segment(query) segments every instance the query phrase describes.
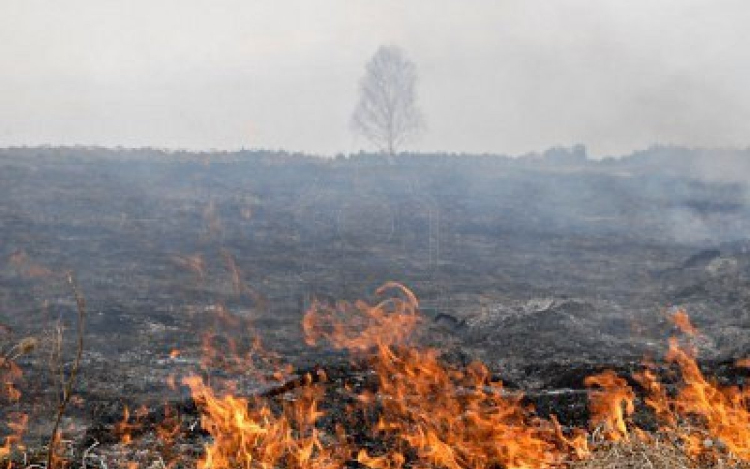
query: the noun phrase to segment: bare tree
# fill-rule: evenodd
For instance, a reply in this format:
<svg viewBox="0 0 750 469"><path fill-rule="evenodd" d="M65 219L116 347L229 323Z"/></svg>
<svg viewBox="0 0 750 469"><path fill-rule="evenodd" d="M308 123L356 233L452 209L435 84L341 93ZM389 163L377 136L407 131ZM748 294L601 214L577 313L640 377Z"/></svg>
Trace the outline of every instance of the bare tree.
<svg viewBox="0 0 750 469"><path fill-rule="evenodd" d="M397 152L399 148L417 135L424 128L424 120L416 102L416 84L417 78L416 67L399 46L381 46L367 64L365 73L359 84L360 98L351 120L352 129L366 138L391 157Z"/></svg>

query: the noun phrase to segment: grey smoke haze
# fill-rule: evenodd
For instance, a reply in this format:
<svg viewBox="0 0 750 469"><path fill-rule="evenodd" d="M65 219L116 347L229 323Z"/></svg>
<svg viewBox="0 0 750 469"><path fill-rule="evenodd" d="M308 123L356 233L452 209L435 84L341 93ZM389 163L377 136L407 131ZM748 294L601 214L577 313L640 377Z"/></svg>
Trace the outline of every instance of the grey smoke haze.
<svg viewBox="0 0 750 469"><path fill-rule="evenodd" d="M747 52L747 26L750 22L750 4L745 0L554 0L388 0L375 2L368 0L127 0L3 0L0 10L0 146L45 143L175 147L196 149L254 147L281 148L330 154L368 148L366 141L352 137L347 126L364 64L380 43L399 43L417 64L420 75L420 100L430 127L414 150L521 153L560 144L586 143L594 155L620 154L658 142L697 146L747 146L750 142L750 56Z"/></svg>

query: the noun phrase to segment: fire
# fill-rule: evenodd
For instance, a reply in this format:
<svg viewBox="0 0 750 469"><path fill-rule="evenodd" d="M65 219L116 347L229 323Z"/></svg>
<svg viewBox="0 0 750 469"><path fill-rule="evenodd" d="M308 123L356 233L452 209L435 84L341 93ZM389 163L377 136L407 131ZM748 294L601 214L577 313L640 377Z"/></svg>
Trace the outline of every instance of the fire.
<svg viewBox="0 0 750 469"><path fill-rule="evenodd" d="M437 466L452 469L482 469L493 466L510 468L544 468L556 466L571 458L584 458L589 452L585 431L581 430L566 433L554 418L548 420L536 416L532 408L524 403L522 394L507 391L501 382L492 379L488 368L477 362L463 369L444 364L437 350L408 346L409 337L420 320L417 299L413 293L399 284L388 283L378 293L395 292L394 296L374 304L362 301L332 305L315 304L305 315L303 326L308 343L315 344L325 341L336 347L359 353L372 352L368 359L375 376L374 388L356 391L350 386L345 388L355 394L357 404L348 409L350 413L368 417L372 428L362 430L368 437L385 443L389 451L378 454L356 446L344 431L342 421L323 427L318 422L325 414L319 407L325 393L325 373L319 373L317 381L308 373L280 407L260 398L250 399L237 396L235 392L220 392L195 375L183 379L201 412L201 426L212 437L198 466L202 469L289 467L311 469L340 469L353 459L372 469L397 469L410 465L417 467Z"/></svg>
<svg viewBox="0 0 750 469"><path fill-rule="evenodd" d="M750 461L750 389L743 389L737 386L722 386L704 376L696 360L694 348L688 345L681 344L674 336L670 341L666 361L679 367L682 380L681 387L673 397L668 394L654 373L648 369L637 377L648 391L646 404L653 409L664 425L663 430L677 435L684 445L687 453L693 457L707 456L715 459L720 448L724 448L733 456L743 461ZM685 316L675 314L674 319L679 328L693 337L697 332Z"/></svg>
<svg viewBox="0 0 750 469"><path fill-rule="evenodd" d="M634 400L636 395L625 379L619 377L613 370L607 370L599 374L587 377L584 382L587 387L596 388L589 392L590 423L594 428L601 427L605 438L611 441L629 440L629 436L626 422L629 416L635 412Z"/></svg>
<svg viewBox="0 0 750 469"><path fill-rule="evenodd" d="M390 469L438 467L449 469L479 469L501 467L510 469L559 467L571 460L588 458L596 449L588 446L599 430L607 441L651 440L630 420L635 411L636 394L626 379L608 370L584 379L589 391L590 426L594 433L581 429L563 429L554 416L543 418L524 402L523 394L507 390L480 362L461 367L445 364L437 350L415 346L410 339L421 319L417 297L403 285L390 283L378 290L379 295L392 292L394 296L372 304L363 301L326 304L315 302L301 322L308 345L326 344L356 353L358 360L365 359L373 373L371 385L357 387L344 383L344 389L356 399L347 409L356 423L370 422L370 428L358 429L360 437L382 443L374 448L354 444L358 439L344 433L344 422L321 424L321 403L326 395L325 373L321 371L316 381L309 373L289 389L280 403L258 398L237 397L236 387L224 386L220 392L195 374L184 379L201 413L201 427L212 437L198 465L199 469L259 468L340 469L354 461L372 469ZM680 370L683 385L674 393L661 383L654 363L633 376L645 392L643 399L661 423L661 431L676 436L689 456L700 457L726 451L739 460L750 461L750 392L736 387L723 387L705 378L697 365L693 349L673 337L666 359ZM208 361L203 364L209 367L228 351L233 367L253 366L254 356L266 354L256 339L245 353L238 353L237 344L229 340L223 348L215 348L220 336L212 335L204 343ZM677 327L691 338L699 333L681 309L671 316ZM221 305L215 307L217 319L232 326L243 324ZM159 430L161 439L172 442L180 424ZM281 366L275 361L274 379L284 380Z"/></svg>
<svg viewBox="0 0 750 469"><path fill-rule="evenodd" d="M14 361L3 358L0 358L0 376L2 379L2 391L0 392L0 396L4 397L10 402L16 402L20 399L22 394L16 386L23 374L19 366Z"/></svg>
<svg viewBox="0 0 750 469"><path fill-rule="evenodd" d="M9 416L11 420L6 424L10 430L10 434L6 436L3 443L0 447L0 460L7 458L16 447L23 447L21 446L23 436L27 428L29 418L27 414L19 413L14 413Z"/></svg>
<svg viewBox="0 0 750 469"><path fill-rule="evenodd" d="M17 384L23 375L21 368L16 364L13 358L18 356L27 352L30 346L29 338L25 340L5 353L0 358L0 379L2 379L2 388L0 391L0 398L2 398L3 404L12 404L16 403L20 400L22 393L17 389ZM2 445L0 443L0 460L4 460L9 457L14 449L23 449L22 439L27 429L29 418L27 414L19 412L8 412L9 421L6 424L10 432L3 437Z"/></svg>
<svg viewBox="0 0 750 469"><path fill-rule="evenodd" d="M373 456L363 449L356 455L359 462L374 469L400 468L405 464L407 451L415 452L422 463L453 469L499 466L510 468L541 468L550 467L563 462L571 451L583 455L588 449L579 434L565 439L557 422L536 417L532 409L522 403L523 395L506 392L501 382L492 380L489 371L481 364L475 363L463 370L442 364L438 350L404 346L406 340L419 320L417 299L413 293L399 284L391 283L380 289L378 294L394 288L400 295L371 306L361 301L353 304L341 303L332 308L315 304L306 315L303 323L308 343L315 345L323 337L334 346L359 352L376 349L370 364L378 379L377 394L361 394L360 401L374 412L379 411L380 417L372 432L391 442L394 448L388 454Z"/></svg>
<svg viewBox="0 0 750 469"><path fill-rule="evenodd" d="M686 311L682 309L679 309L671 315L670 319L673 323L679 330L685 334L690 336L694 336L698 334L698 330L692 323Z"/></svg>
<svg viewBox="0 0 750 469"><path fill-rule="evenodd" d="M316 469L341 468L349 452L344 446L325 447L315 423L323 414L318 408L321 389L313 386L308 386L297 400L285 405L280 415L274 413L265 402L255 402L229 395L219 396L196 375L184 379L184 384L190 387L193 397L203 411L201 425L213 438L213 442L207 445L205 455L198 464L199 469L219 469L260 467L270 469L282 463L287 467L302 469Z"/></svg>
<svg viewBox="0 0 750 469"><path fill-rule="evenodd" d="M168 404L165 404L164 411L164 418L158 425L156 429L160 442L171 445L180 432L181 420L179 415L173 407Z"/></svg>
<svg viewBox="0 0 750 469"><path fill-rule="evenodd" d="M491 381L488 370L476 362L463 371L441 364L437 351L412 349L396 350L381 346L375 366L379 384L376 403L383 409L376 431L400 442L403 447L389 458L392 466L397 466L407 448L417 452L419 459L432 465L454 469L499 466L510 468L539 468L550 467L562 462L570 451L569 441L560 439L554 422L535 417L533 409L522 404L522 395L507 392L500 381Z"/></svg>
<svg viewBox="0 0 750 469"><path fill-rule="evenodd" d="M133 440L132 433L144 427L142 422L148 413L148 409L144 406L139 407L131 419L131 413L129 407L126 405L123 410L123 419L115 425L114 431L120 438L120 442L125 445L131 444Z"/></svg>
<svg viewBox="0 0 750 469"><path fill-rule="evenodd" d="M376 346L387 346L404 344L422 318L418 313L418 302L416 296L404 286L390 281L378 290L376 294L381 295L388 291L395 291L402 295L384 300L374 305L370 305L363 301L353 303L341 302L331 306L315 302L303 317L303 327L307 344L313 346L323 338L336 348L360 351L367 351Z"/></svg>
<svg viewBox="0 0 750 469"><path fill-rule="evenodd" d="M632 422L637 394L627 380L609 369L583 380L589 390L590 432L582 428L564 428L554 416L540 417L520 392L508 389L479 361L461 367L449 364L436 349L419 346L414 333L422 320L416 295L398 283L388 283L376 292L390 297L374 302L313 303L301 322L307 344L314 346L327 345L353 353L357 364L366 363L369 372L332 390L323 368L291 380L292 368L281 364L279 356L264 349L258 336L233 337L230 332L250 332L249 321L218 302L212 309L213 326L204 337L202 378L192 373L180 382L188 387L201 415L200 426L210 437L197 469L228 469L241 468L342 469L356 463L372 469L435 468L452 469L541 469L559 467L588 457L606 442L650 441ZM737 386L723 386L703 376L691 340L699 334L684 310L678 310L670 317L687 338L671 338L665 362L679 372L680 381L675 388L662 383L657 364L649 363L632 378L641 385L643 401L661 424L659 431L674 438L690 457L719 459L729 454L736 460L750 462L750 390ZM184 422L176 409L166 404L162 421L152 427L163 455L168 455L165 467L181 467L188 462L177 452ZM241 383L225 378L232 373L283 382L276 399L240 396ZM124 447L132 444L134 434L145 433L148 410L144 407L133 413L125 406L122 420L113 428ZM15 386L21 372L11 359L0 360L1 396L12 403L21 397ZM0 460L19 447L29 417L15 414L10 433L0 445ZM330 400L344 396L348 415L326 411ZM230 268L236 295L246 294L238 268ZM167 381L174 390L180 381L173 374ZM176 359L183 352L173 348L169 357ZM736 361L738 367L750 365L750 359ZM211 370L220 366L223 372L212 376Z"/></svg>
<svg viewBox="0 0 750 469"><path fill-rule="evenodd" d="M667 357L668 362L678 364L684 385L675 398L669 401L669 406L673 413L684 419L694 418L704 426L709 437L720 442L735 456L744 461L750 461L750 390L732 386L723 387L705 378L692 354L679 345L678 340L672 339ZM705 445L706 439L701 437L700 432L688 432L682 435L689 453L695 456L713 451L713 445Z"/></svg>

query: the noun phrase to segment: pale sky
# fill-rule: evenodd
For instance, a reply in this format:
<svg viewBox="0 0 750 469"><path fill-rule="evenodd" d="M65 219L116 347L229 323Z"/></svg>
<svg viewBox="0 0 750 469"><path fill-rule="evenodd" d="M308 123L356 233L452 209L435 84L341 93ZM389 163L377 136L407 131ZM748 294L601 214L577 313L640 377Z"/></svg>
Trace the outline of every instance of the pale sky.
<svg viewBox="0 0 750 469"><path fill-rule="evenodd" d="M409 149L517 154L581 142L596 156L624 154L657 143L697 146L750 146L750 2L743 0L115 0L0 0L0 146L48 144L89 144L203 149L272 148L331 155L371 148L366 141L351 134L348 123L357 98L357 84L367 61L380 44L400 44L418 67L419 100L429 126L425 135Z"/></svg>

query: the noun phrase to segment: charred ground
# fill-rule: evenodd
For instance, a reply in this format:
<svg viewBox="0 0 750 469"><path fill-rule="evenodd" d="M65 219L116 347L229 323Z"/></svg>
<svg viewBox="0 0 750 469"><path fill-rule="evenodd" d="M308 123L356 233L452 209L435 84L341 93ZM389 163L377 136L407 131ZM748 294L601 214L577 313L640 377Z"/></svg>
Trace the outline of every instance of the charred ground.
<svg viewBox="0 0 750 469"><path fill-rule="evenodd" d="M46 374L45 341L57 320L72 325L76 306L60 274L73 269L88 300L87 340L79 394L84 403L73 412L82 431L92 432L121 415L123 404L158 403L165 399L189 402L188 394L178 398L164 383L177 370L198 366L202 335L208 332L244 343L249 325L282 360L304 370L319 366L340 371L340 379L360 379L341 354L304 345L299 320L314 297L326 300L368 298L381 283L396 279L414 290L428 319L420 340L441 347L450 361L465 362L478 357L510 385L528 390L540 409L569 409L569 420L581 419L583 377L602 368L632 370L644 355L662 355L671 328L663 312L674 306L686 307L701 331L700 351L709 368L726 380L741 381L745 377L728 364L749 354L750 244L745 242L750 224L747 185L743 177L747 152L712 152L660 147L618 160L590 161L577 149L560 149L520 159L439 155L405 155L391 165L373 154L326 160L282 153L254 152L211 154L87 148L0 149L0 316L8 343L30 334L41 338L41 352L26 358L24 390L42 409L55 391ZM217 307L241 321L232 325L217 319ZM263 392L250 374L243 381L247 391ZM541 391L573 389L556 399ZM718 171L712 162L738 171ZM244 287L235 290L238 272Z"/></svg>

